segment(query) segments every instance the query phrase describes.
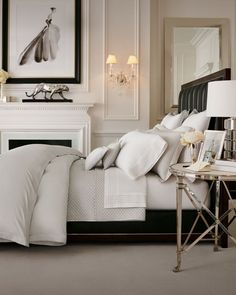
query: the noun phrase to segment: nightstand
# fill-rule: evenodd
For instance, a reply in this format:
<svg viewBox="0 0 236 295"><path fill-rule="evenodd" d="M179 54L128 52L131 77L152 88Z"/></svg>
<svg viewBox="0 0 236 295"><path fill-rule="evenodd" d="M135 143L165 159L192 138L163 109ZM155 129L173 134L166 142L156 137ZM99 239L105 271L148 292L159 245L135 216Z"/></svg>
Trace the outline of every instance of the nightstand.
<svg viewBox="0 0 236 295"><path fill-rule="evenodd" d="M236 245L236 238L232 236L222 221L233 211L233 216L229 222L229 224L233 222L236 217L236 208L232 208L227 210L220 215L219 212L219 206L221 201L221 197L226 197L225 195L221 196L220 186L224 186L228 200L233 200L227 185L228 182L236 181L236 173L230 172L212 170L207 172L198 172L189 170L187 163L179 163L171 166L170 169L171 173L176 177L176 183L177 229L177 266L172 270L175 272L179 272L181 266L182 254L188 251L209 233L214 241L214 251L218 251L219 227ZM182 243L182 194L184 191L198 213L196 219L191 228L186 240ZM206 181L210 181L211 183L203 202L199 200L196 194L188 186L185 182L185 178L190 178L188 177ZM207 229L191 243L189 243L189 239L199 219L202 219L205 224ZM205 204L210 195L210 194L215 183L215 207L212 212ZM212 219L212 223L209 223L204 216L204 212L208 214Z"/></svg>

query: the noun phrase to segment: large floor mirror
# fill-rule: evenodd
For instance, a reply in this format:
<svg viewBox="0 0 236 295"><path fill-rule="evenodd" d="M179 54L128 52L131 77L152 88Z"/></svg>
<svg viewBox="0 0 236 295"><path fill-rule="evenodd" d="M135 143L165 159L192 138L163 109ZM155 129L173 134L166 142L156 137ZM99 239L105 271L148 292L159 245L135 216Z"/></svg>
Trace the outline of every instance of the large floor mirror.
<svg viewBox="0 0 236 295"><path fill-rule="evenodd" d="M178 95L182 84L183 84L202 77L217 71L223 68L230 67L229 24L229 20L220 18L165 18L165 47L164 51L165 57L165 113L177 108Z"/></svg>

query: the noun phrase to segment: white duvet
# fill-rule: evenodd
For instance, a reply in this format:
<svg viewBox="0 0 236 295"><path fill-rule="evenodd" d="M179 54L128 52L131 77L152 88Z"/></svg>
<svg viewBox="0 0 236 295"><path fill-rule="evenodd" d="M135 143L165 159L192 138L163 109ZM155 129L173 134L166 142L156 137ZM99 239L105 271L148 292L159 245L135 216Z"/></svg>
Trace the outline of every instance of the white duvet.
<svg viewBox="0 0 236 295"><path fill-rule="evenodd" d="M9 152L0 156L0 241L4 242L11 241L27 246L31 243L35 244L54 245L61 245L66 243L66 223L70 168L73 162L79 158L80 154L78 151L65 147L59 147L44 145L30 145L12 150Z"/></svg>

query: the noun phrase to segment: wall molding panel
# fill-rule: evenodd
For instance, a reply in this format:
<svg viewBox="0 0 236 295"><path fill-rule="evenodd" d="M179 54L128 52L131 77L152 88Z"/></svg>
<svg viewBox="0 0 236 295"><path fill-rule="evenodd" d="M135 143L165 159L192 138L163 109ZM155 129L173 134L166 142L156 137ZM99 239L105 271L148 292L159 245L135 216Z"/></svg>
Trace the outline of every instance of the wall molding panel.
<svg viewBox="0 0 236 295"><path fill-rule="evenodd" d="M137 65L135 80L128 86L119 87L108 80L108 75L106 63L106 59L109 53L112 53L116 55L119 63L114 68L115 73L124 69L125 74L129 70L126 64L127 59L130 54L134 54L139 58L139 48L140 16L140 0L124 0L120 1L108 0L103 0L104 20L103 19L104 41L104 87L103 91L104 103L104 120L139 120L139 65ZM114 5L118 5L121 7L127 7L127 10L132 12L129 18L123 20L120 14L120 21L120 26L117 25L117 19L113 18L112 14L116 13L116 9L114 9ZM130 25L132 16L133 16L133 27ZM126 26L125 21L129 21L129 26ZM128 36L129 32L130 29L132 31L132 35ZM124 34L124 42L122 42L122 34ZM123 60L122 66L118 60ZM122 5L121 1L124 1L124 5ZM114 37L118 35L118 40ZM113 29L117 31L112 32Z"/></svg>
<svg viewBox="0 0 236 295"><path fill-rule="evenodd" d="M105 146L111 143L111 142L115 142L119 140L126 132L113 132L107 131L109 132L103 131L105 132L93 132L92 135L93 140L92 141L92 149L98 146Z"/></svg>

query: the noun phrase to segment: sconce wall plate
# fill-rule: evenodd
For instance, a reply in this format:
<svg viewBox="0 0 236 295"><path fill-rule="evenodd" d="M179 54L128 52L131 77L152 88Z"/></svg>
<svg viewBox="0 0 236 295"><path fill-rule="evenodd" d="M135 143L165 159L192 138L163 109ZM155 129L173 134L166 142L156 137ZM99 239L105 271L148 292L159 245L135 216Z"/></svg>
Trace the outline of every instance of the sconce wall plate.
<svg viewBox="0 0 236 295"><path fill-rule="evenodd" d="M115 55L111 54L109 54L107 58L106 64L110 65L109 66L109 81L110 81L117 84L119 87L131 85L129 84L136 78L135 67L138 63L138 60L136 56L132 55L130 55L128 59L127 64L130 65L130 74L126 74L122 71L121 71L118 73L114 73L113 70L113 65L116 64L117 64L117 59Z"/></svg>

